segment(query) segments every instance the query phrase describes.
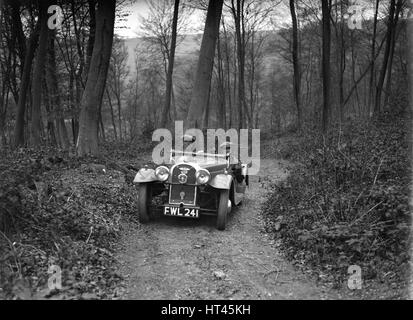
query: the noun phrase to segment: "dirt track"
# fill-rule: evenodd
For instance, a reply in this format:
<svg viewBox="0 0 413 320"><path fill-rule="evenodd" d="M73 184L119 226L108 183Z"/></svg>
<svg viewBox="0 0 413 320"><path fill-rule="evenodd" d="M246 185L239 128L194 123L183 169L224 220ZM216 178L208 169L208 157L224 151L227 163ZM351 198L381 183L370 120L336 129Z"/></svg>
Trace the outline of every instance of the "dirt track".
<svg viewBox="0 0 413 320"><path fill-rule="evenodd" d="M259 176L251 177L251 185L241 206L231 213L226 231L215 230L215 217L203 217L198 221L158 217L148 225L128 225L124 234L118 258L122 265L121 272L127 279L126 299L322 299L341 298L337 292L318 287L302 273L298 271L281 256L274 243L262 229L262 222L259 211L266 192L265 185L262 181L283 179L287 176L286 163L279 161L263 159Z"/></svg>

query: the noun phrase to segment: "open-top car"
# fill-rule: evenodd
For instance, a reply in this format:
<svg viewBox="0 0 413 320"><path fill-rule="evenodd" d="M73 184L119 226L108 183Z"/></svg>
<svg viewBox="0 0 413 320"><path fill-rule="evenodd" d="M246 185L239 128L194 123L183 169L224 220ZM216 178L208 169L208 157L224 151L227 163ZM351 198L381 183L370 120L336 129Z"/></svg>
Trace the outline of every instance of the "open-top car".
<svg viewBox="0 0 413 320"><path fill-rule="evenodd" d="M197 153L176 151L172 150L170 163L152 168L146 166L140 169L136 175L134 181L138 186L139 193L138 198L139 221L144 224L150 221L156 208L161 209L164 215L196 219L203 215L213 215L217 217L216 225L219 230L225 230L228 215L233 207L240 204L249 182L248 175L248 164L231 161L231 153L219 154Z"/></svg>

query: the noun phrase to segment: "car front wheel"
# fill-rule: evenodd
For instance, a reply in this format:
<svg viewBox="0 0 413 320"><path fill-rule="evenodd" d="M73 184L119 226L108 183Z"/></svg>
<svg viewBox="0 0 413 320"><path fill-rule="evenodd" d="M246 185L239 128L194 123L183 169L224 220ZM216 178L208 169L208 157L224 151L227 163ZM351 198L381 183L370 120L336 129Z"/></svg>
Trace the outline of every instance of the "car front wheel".
<svg viewBox="0 0 413 320"><path fill-rule="evenodd" d="M151 200L150 199L150 186L147 184L139 184L138 191L139 195L138 196L138 218L140 223L148 223L150 219L150 210L149 205Z"/></svg>
<svg viewBox="0 0 413 320"><path fill-rule="evenodd" d="M219 197L218 213L217 220L217 229L220 230L225 230L226 226L227 218L227 216L230 210L229 207L229 190L221 190Z"/></svg>

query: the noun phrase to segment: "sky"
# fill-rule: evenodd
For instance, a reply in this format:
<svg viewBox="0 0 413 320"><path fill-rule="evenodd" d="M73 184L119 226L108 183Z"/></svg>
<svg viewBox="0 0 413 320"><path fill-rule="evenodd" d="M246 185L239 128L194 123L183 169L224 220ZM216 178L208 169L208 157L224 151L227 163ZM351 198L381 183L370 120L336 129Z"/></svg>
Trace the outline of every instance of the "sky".
<svg viewBox="0 0 413 320"><path fill-rule="evenodd" d="M142 36L142 32L140 29L140 17L145 17L148 13L148 6L145 0L137 0L134 4L128 7L129 15L125 22L117 22L116 34L122 37L129 38L134 38ZM202 17L202 13L198 10L196 10L190 18L190 22L189 25L193 27L189 29L189 33L194 33L199 32L202 28L204 22Z"/></svg>
<svg viewBox="0 0 413 320"><path fill-rule="evenodd" d="M143 36L143 33L141 29L141 18L147 16L149 13L148 5L146 0L137 0L132 5L128 5L121 13L129 13L125 21L117 21L115 31L117 35L126 38L134 38ZM189 19L189 27L186 32L190 34L198 33L202 33L205 21L205 13L200 10L194 10ZM275 15L280 24L280 26L286 22L290 21L290 17L288 13L288 8L282 3L276 7L273 14ZM223 14L228 11L224 9ZM161 2L165 0L157 0ZM185 0L181 2L182 4Z"/></svg>
<svg viewBox="0 0 413 320"><path fill-rule="evenodd" d="M117 21L116 25L117 27L115 31L119 36L126 38L134 38L143 36L143 32L140 28L141 23L140 18L148 15L148 5L146 0L136 0L134 4L128 6L125 10L129 12L129 15L126 19L126 21ZM203 31L204 21L204 13L196 9L190 18L189 28L188 33L199 33ZM282 1L280 5L279 4L274 12L277 22L279 22L279 27L290 23L290 17L288 8L286 5L287 1ZM371 17L373 13L373 6L372 2L365 0L357 0L363 8L363 17ZM165 0L157 0L161 2Z"/></svg>

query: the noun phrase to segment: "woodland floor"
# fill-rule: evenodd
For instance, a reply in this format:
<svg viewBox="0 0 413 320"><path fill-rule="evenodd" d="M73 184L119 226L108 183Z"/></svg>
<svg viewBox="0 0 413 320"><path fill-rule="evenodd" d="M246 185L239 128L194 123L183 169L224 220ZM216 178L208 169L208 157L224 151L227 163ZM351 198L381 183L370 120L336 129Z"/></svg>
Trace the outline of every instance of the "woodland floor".
<svg viewBox="0 0 413 320"><path fill-rule="evenodd" d="M294 261L289 261L283 256L279 240L265 230L265 218L261 213L261 206L265 201L272 183L284 180L288 175L291 164L285 160L261 159L261 168L258 176L251 176L250 185L242 204L231 212L226 231L216 230L214 217L203 217L199 220L189 220L168 218L158 215L151 223L144 225L139 224L135 205L136 191L122 172L118 171L118 165L109 164L98 166L89 171L89 165L53 165L48 174L40 173L38 179L49 186L51 195L44 198L46 211L40 211L42 220L29 223L21 234L10 239L10 249L4 261L21 259L19 270L25 281L4 279L0 284L0 298L23 299L343 299L399 299L405 297L399 289L374 284L357 291L350 291L344 283L338 289L314 276L309 268L305 269ZM51 258L64 266L63 290L59 292L47 291L47 265ZM54 230L55 237L65 239L50 246L37 240L32 230L34 226ZM54 221L49 223L48 211L62 219L75 219L76 225L57 228ZM77 231L72 240L62 236L62 232L72 232L70 227ZM19 188L35 194L41 194L37 187L31 191L22 183ZM150 158L142 155L134 164L135 168ZM45 251L40 257L36 252L40 249ZM49 206L56 202L58 210ZM64 194L53 200L55 194ZM126 163L120 163L121 167L125 167Z"/></svg>
<svg viewBox="0 0 413 320"><path fill-rule="evenodd" d="M358 298L349 290L336 290L316 282L283 258L276 241L263 231L264 220L260 213L260 207L265 199L267 183L283 179L287 176L289 163L281 160L262 159L259 176L251 177L251 185L242 204L231 213L226 231L216 231L214 217L203 217L198 221L174 219L158 216L149 225L141 225L124 223L124 231L117 258L121 265L121 273L126 279L125 299L343 299Z"/></svg>

